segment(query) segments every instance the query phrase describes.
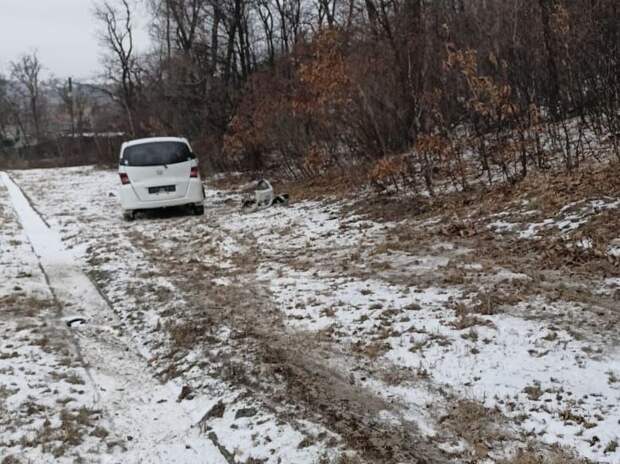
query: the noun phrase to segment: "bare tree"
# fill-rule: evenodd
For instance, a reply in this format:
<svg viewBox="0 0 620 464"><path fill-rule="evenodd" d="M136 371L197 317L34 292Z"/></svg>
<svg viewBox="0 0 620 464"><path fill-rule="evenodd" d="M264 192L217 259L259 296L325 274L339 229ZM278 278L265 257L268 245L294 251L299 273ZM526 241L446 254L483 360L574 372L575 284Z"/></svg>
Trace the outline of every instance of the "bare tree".
<svg viewBox="0 0 620 464"><path fill-rule="evenodd" d="M556 152L564 152L568 170L580 164L584 130L579 129L576 143L558 123L572 115L597 133L608 132L620 159L620 116L618 40L620 35L617 0L470 0L150 0L156 46L153 54L143 59L139 69L134 60L128 0L101 0L99 11L114 82L133 131L135 109L139 99L140 116L150 129L181 132L206 141L226 154L225 143L247 159L281 155L289 171L312 172L325 160L344 165L343 159L355 157L375 163L395 154L416 151L422 154L391 166L400 177L404 165L412 177L422 172L430 191L437 170L460 169L453 177L465 185L463 159L474 159L492 183L492 171L511 181L527 175L529 162L536 168L545 167L546 144L541 142L543 126Z"/></svg>
<svg viewBox="0 0 620 464"><path fill-rule="evenodd" d="M2 75L0 75L0 150L4 150L6 146L7 146L13 142L14 132L13 128L14 126L11 115L13 111L12 104L9 97L9 81Z"/></svg>
<svg viewBox="0 0 620 464"><path fill-rule="evenodd" d="M176 39L181 49L186 53L190 52L197 38L199 24L203 17L203 10L206 5L206 0L165 0L166 7L174 21L176 31Z"/></svg>
<svg viewBox="0 0 620 464"><path fill-rule="evenodd" d="M139 70L135 57L133 31L132 14L129 0L105 0L95 6L94 15L101 25L100 39L107 52L105 59L107 78L115 84L117 91L117 99L123 106L126 113L128 125L131 133L136 134L136 127L134 119L137 102L137 82Z"/></svg>
<svg viewBox="0 0 620 464"><path fill-rule="evenodd" d="M36 141L41 141L43 136L42 125L42 110L41 79L41 75L42 66L35 51L31 53L22 55L16 62L12 62L10 66L11 70L11 78L15 80L19 85L18 91L23 92L25 97L30 118L32 122L33 134Z"/></svg>

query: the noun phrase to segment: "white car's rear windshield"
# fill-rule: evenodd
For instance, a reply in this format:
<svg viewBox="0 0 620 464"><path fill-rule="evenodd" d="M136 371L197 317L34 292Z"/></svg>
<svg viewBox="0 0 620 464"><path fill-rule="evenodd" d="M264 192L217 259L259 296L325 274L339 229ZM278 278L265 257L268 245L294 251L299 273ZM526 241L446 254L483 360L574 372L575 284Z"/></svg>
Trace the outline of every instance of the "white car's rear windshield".
<svg viewBox="0 0 620 464"><path fill-rule="evenodd" d="M150 166L174 164L189 161L192 157L191 152L186 144L181 142L153 142L130 146L124 149L120 164L127 166Z"/></svg>

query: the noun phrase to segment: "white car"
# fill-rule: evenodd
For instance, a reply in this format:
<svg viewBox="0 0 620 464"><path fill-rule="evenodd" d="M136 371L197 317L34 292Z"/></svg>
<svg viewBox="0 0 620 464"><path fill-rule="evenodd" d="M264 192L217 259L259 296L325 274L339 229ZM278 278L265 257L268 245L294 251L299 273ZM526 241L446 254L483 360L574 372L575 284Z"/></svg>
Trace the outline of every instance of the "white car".
<svg viewBox="0 0 620 464"><path fill-rule="evenodd" d="M120 199L124 219L130 220L134 218L136 211L185 205L189 205L195 214L200 215L204 214L204 191L199 172L197 158L193 153L189 143L185 138L163 137L155 137L134 140L123 143L120 153L119 172L121 182Z"/></svg>

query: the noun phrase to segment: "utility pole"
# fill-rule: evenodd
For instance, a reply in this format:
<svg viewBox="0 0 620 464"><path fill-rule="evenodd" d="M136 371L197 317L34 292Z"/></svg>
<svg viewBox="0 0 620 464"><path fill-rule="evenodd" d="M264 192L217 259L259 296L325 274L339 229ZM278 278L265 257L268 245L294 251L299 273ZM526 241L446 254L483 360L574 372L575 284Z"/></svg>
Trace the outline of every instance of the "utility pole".
<svg viewBox="0 0 620 464"><path fill-rule="evenodd" d="M72 136L74 139L75 135L75 127L74 108L73 85L72 79L70 76L68 79L68 90L69 106L69 110L71 121L71 126Z"/></svg>

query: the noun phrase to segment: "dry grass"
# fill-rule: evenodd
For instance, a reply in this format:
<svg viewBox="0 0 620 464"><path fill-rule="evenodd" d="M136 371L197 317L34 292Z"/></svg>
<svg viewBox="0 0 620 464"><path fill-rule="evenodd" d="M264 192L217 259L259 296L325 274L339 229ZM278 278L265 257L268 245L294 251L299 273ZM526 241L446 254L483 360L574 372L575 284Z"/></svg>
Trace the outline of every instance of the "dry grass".
<svg viewBox="0 0 620 464"><path fill-rule="evenodd" d="M367 185L367 166L360 166L358 167L348 167L346 172L333 170L313 179L298 181L291 181L277 182L273 188L280 187L276 190L289 193L292 199L299 200L310 200L325 199L337 197L349 197L355 195L361 186Z"/></svg>
<svg viewBox="0 0 620 464"><path fill-rule="evenodd" d="M53 414L51 410L32 401L27 401L20 411L23 423L14 425L20 427L32 423L32 417L47 417L42 425L36 429L34 434L24 433L18 441L9 446L20 446L25 449L41 447L42 453L51 454L55 459L66 455L73 449L82 444L84 436L88 433L93 432L98 419L101 415L101 411L92 410L85 407L75 410L61 409L58 414L59 422L58 426L53 426L49 418Z"/></svg>
<svg viewBox="0 0 620 464"><path fill-rule="evenodd" d="M0 463L1 464L20 464L22 463L17 456L13 455L7 455L9 456L5 456Z"/></svg>
<svg viewBox="0 0 620 464"><path fill-rule="evenodd" d="M56 308L55 307L54 301L48 298L42 298L20 294L12 294L0 298L0 306L2 310L0 313L0 317L6 318L21 317L26 318L39 316L44 311Z"/></svg>
<svg viewBox="0 0 620 464"><path fill-rule="evenodd" d="M523 393L527 395L529 400L533 401L537 401L542 397L543 393L544 393L539 384L535 384L526 387L523 389Z"/></svg>
<svg viewBox="0 0 620 464"><path fill-rule="evenodd" d="M587 464L590 462L585 459L581 459L575 456L574 453L567 451L558 447L554 447L542 449L536 445L531 445L526 449L520 449L511 457L505 460L501 460L498 464Z"/></svg>
<svg viewBox="0 0 620 464"><path fill-rule="evenodd" d="M469 445L474 458L481 459L488 457L491 447L495 443L501 443L509 439L504 431L502 425L506 421L498 411L489 409L485 407L477 401L465 399L458 399L452 402L451 408L448 413L439 419L439 423L451 430L457 436L465 440Z"/></svg>
<svg viewBox="0 0 620 464"><path fill-rule="evenodd" d="M369 359L374 360L378 358L384 354L391 349L390 344L385 342L379 341L374 341L376 342L371 342L364 345L359 345L355 346L355 351L368 357Z"/></svg>
<svg viewBox="0 0 620 464"><path fill-rule="evenodd" d="M81 376L74 372L70 373L64 378L65 382L66 382L73 385L84 385L85 383Z"/></svg>
<svg viewBox="0 0 620 464"><path fill-rule="evenodd" d="M620 228L620 217L615 210L599 213L591 218L591 222L571 234L572 239L590 238L594 246L590 249L577 248L558 238L557 232L537 240L522 240L497 234L487 228L490 215L505 211L513 211L512 221L526 224L556 215L565 204L599 198L620 198L620 189L617 180L620 175L620 163L599 165L585 172L547 176L541 174L532 176L514 186L500 185L490 189L442 195L433 201L422 199L412 202L410 198L378 197L364 198L356 202L352 209L378 221L412 219L419 220L438 217L442 219L436 226L421 228L405 225L393 232L394 239L383 245L377 252L417 250L435 241L438 234L451 241L477 251L477 255L493 259L496 264L505 264L509 270L515 265L522 268L524 264L533 269L548 267L557 269L567 266L582 266L584 272L611 273L618 273L617 263L610 262L604 251L611 240L618 238L617 232ZM442 274L446 284L463 284L467 279L467 274L457 269ZM529 214L536 209L535 214L522 215L522 201L529 201ZM411 203L415 203L418 207L412 208Z"/></svg>
<svg viewBox="0 0 620 464"><path fill-rule="evenodd" d="M189 322L171 322L164 326L169 334L174 347L180 349L190 349L200 344L208 333L208 329L206 325L202 325L197 321L193 321Z"/></svg>
<svg viewBox="0 0 620 464"><path fill-rule="evenodd" d="M53 427L50 421L46 420L36 437L27 444L32 447L41 446L44 452L52 454L56 459L66 455L70 450L82 444L86 435L107 436L107 431L101 427L96 425L98 418L101 414L101 411L90 409L82 406L80 409L72 411L65 409L60 410L60 423L57 427Z"/></svg>

